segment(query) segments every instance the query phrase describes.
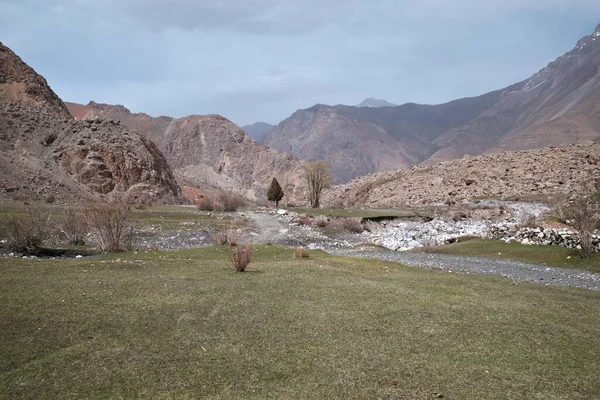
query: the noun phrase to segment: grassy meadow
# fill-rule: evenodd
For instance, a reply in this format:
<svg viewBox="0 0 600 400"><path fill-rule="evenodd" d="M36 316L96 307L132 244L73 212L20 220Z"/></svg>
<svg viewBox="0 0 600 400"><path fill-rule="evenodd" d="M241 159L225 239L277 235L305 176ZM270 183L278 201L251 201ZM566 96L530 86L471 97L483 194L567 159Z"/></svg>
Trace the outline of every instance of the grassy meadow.
<svg viewBox="0 0 600 400"><path fill-rule="evenodd" d="M69 260L0 258L0 399L93 399L435 399L591 399L600 397L600 292L515 282L497 277L464 275L407 267L394 263L334 256L312 251L308 259L293 259L293 249L274 246L259 246L255 260L245 273L235 273L228 262L225 247L150 253L124 253Z"/></svg>

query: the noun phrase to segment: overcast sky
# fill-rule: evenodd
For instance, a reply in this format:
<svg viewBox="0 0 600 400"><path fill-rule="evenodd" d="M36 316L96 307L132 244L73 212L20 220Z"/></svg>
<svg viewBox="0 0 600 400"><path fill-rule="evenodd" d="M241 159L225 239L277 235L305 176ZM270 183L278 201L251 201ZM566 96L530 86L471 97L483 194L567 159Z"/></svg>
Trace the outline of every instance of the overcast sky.
<svg viewBox="0 0 600 400"><path fill-rule="evenodd" d="M53 89L66 101L86 103L90 100L124 105L135 112L179 117L191 114L219 113L241 125L259 121L277 123L298 109L309 107L317 103L354 105L367 97L383 98L395 103L413 102L435 104L462 97L479 95L525 79L571 48L579 38L591 33L600 21L600 0L194 0L0 0L0 39L47 79Z"/></svg>

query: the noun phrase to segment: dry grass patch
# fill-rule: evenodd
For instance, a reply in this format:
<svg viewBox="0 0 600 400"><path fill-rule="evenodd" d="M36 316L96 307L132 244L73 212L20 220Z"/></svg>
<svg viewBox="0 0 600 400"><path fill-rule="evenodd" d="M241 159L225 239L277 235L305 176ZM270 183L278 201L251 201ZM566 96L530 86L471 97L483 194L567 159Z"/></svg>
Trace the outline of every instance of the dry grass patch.
<svg viewBox="0 0 600 400"><path fill-rule="evenodd" d="M309 253L308 249L302 248L297 248L294 250L294 254L295 258L309 258Z"/></svg>

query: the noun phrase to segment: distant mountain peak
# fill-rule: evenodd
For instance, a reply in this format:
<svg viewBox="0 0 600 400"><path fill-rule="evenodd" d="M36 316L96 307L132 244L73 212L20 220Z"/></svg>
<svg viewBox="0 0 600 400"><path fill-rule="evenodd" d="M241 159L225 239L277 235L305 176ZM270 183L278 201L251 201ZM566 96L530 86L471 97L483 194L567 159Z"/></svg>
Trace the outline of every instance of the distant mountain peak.
<svg viewBox="0 0 600 400"><path fill-rule="evenodd" d="M398 105L389 102L383 99L369 98L367 98L357 105L357 107L394 107Z"/></svg>

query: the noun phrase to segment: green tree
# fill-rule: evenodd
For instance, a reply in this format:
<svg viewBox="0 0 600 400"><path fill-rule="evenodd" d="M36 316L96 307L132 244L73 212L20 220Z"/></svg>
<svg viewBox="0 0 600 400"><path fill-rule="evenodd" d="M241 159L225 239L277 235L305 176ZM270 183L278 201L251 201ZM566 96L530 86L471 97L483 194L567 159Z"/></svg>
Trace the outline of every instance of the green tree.
<svg viewBox="0 0 600 400"><path fill-rule="evenodd" d="M304 168L305 172L305 177L307 182L309 195L309 203L312 208L320 208L320 197L323 190L331 186L332 182L332 178L329 167L325 162L321 160L307 163Z"/></svg>
<svg viewBox="0 0 600 400"><path fill-rule="evenodd" d="M276 178L273 178L271 185L268 191L268 200L271 201L275 202L277 208L279 201L283 198L284 194L284 193L281 187Z"/></svg>

